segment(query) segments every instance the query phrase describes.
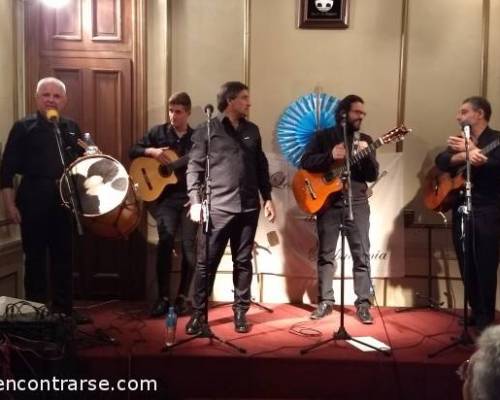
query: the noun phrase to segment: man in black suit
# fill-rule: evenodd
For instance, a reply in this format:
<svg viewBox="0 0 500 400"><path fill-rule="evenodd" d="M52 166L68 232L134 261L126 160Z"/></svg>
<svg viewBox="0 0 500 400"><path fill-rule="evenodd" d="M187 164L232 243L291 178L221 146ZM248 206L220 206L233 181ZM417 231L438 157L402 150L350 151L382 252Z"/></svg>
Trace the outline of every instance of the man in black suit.
<svg viewBox="0 0 500 400"><path fill-rule="evenodd" d="M188 119L191 113L191 100L188 94L183 91L172 95L168 100L169 122L152 127L143 138L138 141L130 150L129 154L132 159L141 156L152 157L175 173L178 180L176 184L167 185L157 200L149 204L149 209L156 221L159 239L157 251L156 267L158 291L157 299L150 312L151 317L157 317L165 315L169 304L175 305L177 314L184 314L189 312L188 297L195 265L195 243L197 228L197 224L191 221L188 215L188 198L186 188L186 169L188 161L188 154L192 145L191 139L193 130L188 123ZM181 250L182 254L181 269L181 278L175 301L169 296L170 276L175 237L179 229L181 233ZM163 150L167 148L174 151L180 158L174 161L169 159Z"/></svg>
<svg viewBox="0 0 500 400"><path fill-rule="evenodd" d="M272 222L276 216L271 196L268 162L262 148L261 137L258 127L247 119L250 106L249 88L241 82L226 82L221 88L217 97L220 114L210 120L210 148L208 148L207 131L207 124L202 124L194 133L187 173L188 192L191 203L190 215L193 221L199 222L201 218L201 190L205 182L207 154L210 161L210 222L208 235L202 235L199 240L193 304L194 314L186 326L186 334L198 334L206 322L205 315L209 293L220 261L228 242L230 242L233 265L234 299L233 307L235 330L240 333L249 332L249 327L246 316L251 300L250 288L252 277L252 252L260 209L259 192L262 198L265 216Z"/></svg>

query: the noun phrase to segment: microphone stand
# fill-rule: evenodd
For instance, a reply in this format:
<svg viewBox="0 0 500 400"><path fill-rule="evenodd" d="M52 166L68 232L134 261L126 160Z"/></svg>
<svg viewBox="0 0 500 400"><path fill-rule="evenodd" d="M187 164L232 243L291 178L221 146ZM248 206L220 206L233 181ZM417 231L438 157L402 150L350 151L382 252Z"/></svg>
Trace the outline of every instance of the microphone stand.
<svg viewBox="0 0 500 400"><path fill-rule="evenodd" d="M332 337L305 348L300 351L301 355L305 354L314 349L332 341L352 341L380 352L387 356L391 355L390 350L385 350L359 340L351 336L347 331L344 324L345 305L344 304L345 258L346 224L346 212L348 222L354 223L354 218L352 208L351 170L350 165L351 164L350 153L351 146L347 140L347 132L346 119L347 117L344 113L341 117L341 124L344 144L346 149L345 166L345 170L341 176L342 182L342 189L344 206L339 227L341 238L341 257L340 306L340 325L338 331L333 333Z"/></svg>
<svg viewBox="0 0 500 400"><path fill-rule="evenodd" d="M68 192L71 207L70 208L76 222L77 233L81 236L83 235L83 230L79 211L79 203L74 185L73 179L69 175L70 171L66 167L66 162L64 154L64 148L62 136L61 132L56 119L52 118L48 120L52 125L54 133L56 140L58 152L61 164L63 168L63 177L66 188Z"/></svg>
<svg viewBox="0 0 500 400"><path fill-rule="evenodd" d="M257 260L258 250L263 250L270 254L272 252L267 248L261 245L256 241L254 241L252 252L252 257L253 273L256 277L259 290L259 301L262 301L261 280L260 274L258 270L258 262ZM270 313L274 313L274 310L265 306L259 302L252 296L250 300L250 306L255 306L260 309L266 312ZM217 308L233 304L234 303L230 301L216 304L211 306L211 309ZM212 290L213 288L213 280L212 282ZM234 294L234 289L232 291Z"/></svg>
<svg viewBox="0 0 500 400"><path fill-rule="evenodd" d="M429 359L451 348L461 345L466 346L470 346L474 343L472 338L468 331L469 320L468 315L468 302L469 290L468 286L470 278L470 269L471 265L469 265L470 247L471 242L469 240L471 233L470 229L473 215L472 204L471 162L470 164L469 152L470 126L466 125L463 129L464 130L466 167L465 180L465 191L464 204L458 207L457 215L460 215L460 222L461 232L460 241L463 258L463 270L464 290L463 327L462 332L459 337L452 337L452 343L428 355Z"/></svg>
<svg viewBox="0 0 500 400"><path fill-rule="evenodd" d="M202 204L202 232L205 236L205 259L208 264L209 257L210 220L211 200L211 184L210 163L211 141L211 123L213 107L208 105L205 109L207 116L207 147L205 161L205 179L204 192ZM208 275L206 279L206 295L204 313L204 320L200 332L193 336L177 342L170 346L163 346L162 352L168 351L173 348L199 338L208 338L211 344L214 340L220 343L224 344L244 354L246 353L246 349L238 346L214 334L210 328L208 321L208 298L214 277L211 276L212 272L208 270Z"/></svg>

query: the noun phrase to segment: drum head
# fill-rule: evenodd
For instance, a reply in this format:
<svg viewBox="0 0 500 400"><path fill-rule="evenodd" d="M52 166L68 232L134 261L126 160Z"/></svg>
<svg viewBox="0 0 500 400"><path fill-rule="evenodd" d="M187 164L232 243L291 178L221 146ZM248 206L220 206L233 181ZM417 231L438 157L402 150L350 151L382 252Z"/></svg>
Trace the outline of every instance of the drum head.
<svg viewBox="0 0 500 400"><path fill-rule="evenodd" d="M129 187L129 182L128 175L124 167L116 160L111 157L103 155L94 155L81 158L75 161L70 167L70 173L74 182L82 213L85 216L97 216L105 214L111 211L120 205L124 200L127 194Z"/></svg>

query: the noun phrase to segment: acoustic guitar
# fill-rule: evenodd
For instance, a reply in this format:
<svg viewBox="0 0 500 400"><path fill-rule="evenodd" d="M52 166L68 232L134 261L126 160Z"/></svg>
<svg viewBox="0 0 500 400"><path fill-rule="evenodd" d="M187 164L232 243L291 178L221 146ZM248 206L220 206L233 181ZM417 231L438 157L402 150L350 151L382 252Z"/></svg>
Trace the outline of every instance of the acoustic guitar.
<svg viewBox="0 0 500 400"><path fill-rule="evenodd" d="M173 169L168 165L164 165L155 159L150 157L138 157L133 160L131 164L129 173L132 180L136 186L137 192L142 199L147 202L156 200L168 185L176 184L179 181ZM165 149L164 152L172 163L180 158L178 156L173 150Z"/></svg>
<svg viewBox="0 0 500 400"><path fill-rule="evenodd" d="M346 168L346 164L342 161L333 164L331 169L325 173L314 173L303 169L299 169L294 176L292 184L293 192L298 205L302 210L308 213L313 214L319 211L323 206L330 195L341 190L342 186L341 176L344 172ZM402 140L411 130L402 125L390 131L373 142L369 146L350 158L350 165L356 164L379 147L385 144Z"/></svg>
<svg viewBox="0 0 500 400"><path fill-rule="evenodd" d="M429 170L424 180L423 187L423 200L426 207L437 212L447 212L454 204L459 193L465 186L465 182L464 173L467 166L463 165L453 174L441 170L435 166ZM482 154L486 155L500 145L500 139L496 139L480 150Z"/></svg>

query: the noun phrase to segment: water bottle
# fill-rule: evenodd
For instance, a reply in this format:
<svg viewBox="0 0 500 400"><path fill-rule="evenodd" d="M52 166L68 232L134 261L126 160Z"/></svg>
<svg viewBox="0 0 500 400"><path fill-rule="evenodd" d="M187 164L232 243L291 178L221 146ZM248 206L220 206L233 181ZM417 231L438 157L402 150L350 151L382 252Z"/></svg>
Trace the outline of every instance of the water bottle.
<svg viewBox="0 0 500 400"><path fill-rule="evenodd" d="M170 306L167 313L165 321L166 329L166 333L165 344L167 347L172 346L175 342L176 329L177 321L177 315L175 311L174 306Z"/></svg>

